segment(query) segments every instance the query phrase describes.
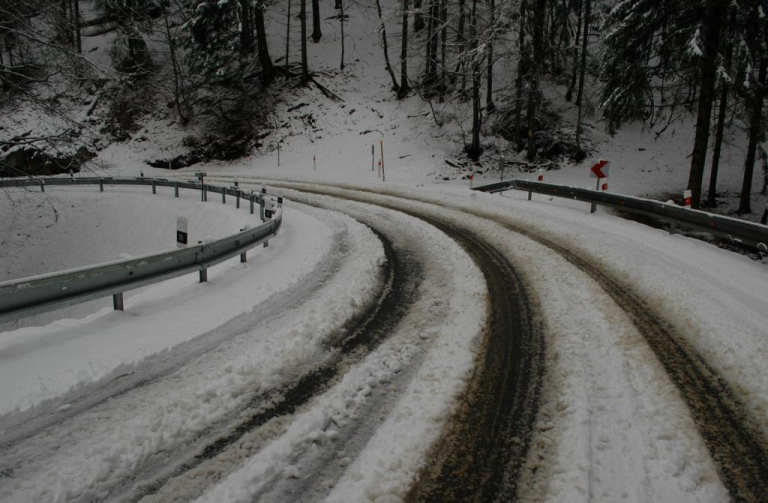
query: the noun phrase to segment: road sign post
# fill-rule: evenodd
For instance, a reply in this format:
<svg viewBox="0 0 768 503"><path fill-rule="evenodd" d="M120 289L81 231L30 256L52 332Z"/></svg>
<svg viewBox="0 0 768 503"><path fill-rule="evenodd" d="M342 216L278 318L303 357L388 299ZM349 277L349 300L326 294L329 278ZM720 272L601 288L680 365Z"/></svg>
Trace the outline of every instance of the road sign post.
<svg viewBox="0 0 768 503"><path fill-rule="evenodd" d="M600 184L602 179L608 179L609 170L608 166L609 162L601 159L595 164L590 168L590 176L596 178L596 191L600 191ZM596 203L591 203L590 213L595 213L597 205ZM605 183L603 190L607 190L607 183Z"/></svg>

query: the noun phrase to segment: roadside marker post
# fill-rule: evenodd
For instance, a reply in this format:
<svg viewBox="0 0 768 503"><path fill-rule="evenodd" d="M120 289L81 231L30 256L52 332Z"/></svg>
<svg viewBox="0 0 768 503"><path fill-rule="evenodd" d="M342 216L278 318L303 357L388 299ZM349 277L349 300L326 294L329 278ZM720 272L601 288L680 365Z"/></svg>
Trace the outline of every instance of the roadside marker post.
<svg viewBox="0 0 768 503"><path fill-rule="evenodd" d="M499 160L500 177L500 181L504 181L505 162L505 158L503 154Z"/></svg>
<svg viewBox="0 0 768 503"><path fill-rule="evenodd" d="M470 189L471 189L473 185L474 175L474 171L470 174L469 178L470 182Z"/></svg>
<svg viewBox="0 0 768 503"><path fill-rule="evenodd" d="M590 177L596 178L596 191L601 191L601 180L608 178L609 172L609 161L603 160L601 159L595 164L590 168ZM597 204L592 202L590 210L590 213L596 213ZM608 185L606 181L603 185L602 191L608 190Z"/></svg>
<svg viewBox="0 0 768 503"><path fill-rule="evenodd" d="M177 218L177 223L176 240L177 248L186 248L188 244L188 218L181 216Z"/></svg>
<svg viewBox="0 0 768 503"><path fill-rule="evenodd" d="M371 145L371 150L372 162L371 167L372 165L372 172L374 171L375 161L375 145Z"/></svg>
<svg viewBox="0 0 768 503"><path fill-rule="evenodd" d="M195 172L195 174L194 174L198 179L201 184L201 201L205 202L206 200L205 186L204 182L204 178L208 174L204 172ZM142 176L143 178L143 174L142 172Z"/></svg>
<svg viewBox="0 0 768 503"><path fill-rule="evenodd" d="M685 190L683 193L683 207L686 208L690 209L691 208L692 200L692 191L690 190Z"/></svg>
<svg viewBox="0 0 768 503"><path fill-rule="evenodd" d="M317 156L313 155L313 168L316 172L316 157Z"/></svg>
<svg viewBox="0 0 768 503"><path fill-rule="evenodd" d="M381 165L382 181L384 182L386 181L385 176L384 152L383 149L383 140L380 141L381 159Z"/></svg>

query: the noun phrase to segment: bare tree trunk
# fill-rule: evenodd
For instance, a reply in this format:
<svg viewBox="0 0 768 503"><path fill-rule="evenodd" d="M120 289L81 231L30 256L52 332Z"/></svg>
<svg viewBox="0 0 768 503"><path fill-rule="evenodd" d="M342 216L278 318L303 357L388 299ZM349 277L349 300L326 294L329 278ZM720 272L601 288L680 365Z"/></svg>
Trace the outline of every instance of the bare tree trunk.
<svg viewBox="0 0 768 503"><path fill-rule="evenodd" d="M376 0L376 6L380 24L384 55L386 68L391 78L393 85L393 90L398 91L400 87L397 82L388 54L388 44L386 30L381 7L380 0Z"/></svg>
<svg viewBox="0 0 768 503"><path fill-rule="evenodd" d="M74 4L74 14L73 18L74 22L74 26L73 26L75 34L76 49L78 53L82 53L82 39L80 29L80 15L79 0L73 0Z"/></svg>
<svg viewBox="0 0 768 503"><path fill-rule="evenodd" d="M289 71L289 53L290 47L289 43L290 39L291 5L291 0L288 0L287 13L286 41L285 64L286 73L290 72Z"/></svg>
<svg viewBox="0 0 768 503"><path fill-rule="evenodd" d="M766 74L768 63L768 58L761 57L758 77L754 92L750 125L749 140L739 208L737 212L740 214L751 213L751 193L757 145L761 134L762 111L765 94Z"/></svg>
<svg viewBox="0 0 768 503"><path fill-rule="evenodd" d="M402 0L403 7L401 53L400 57L401 61L401 82L398 93L398 98L402 99L406 97L410 89L409 87L407 73L407 58L408 36L408 18L409 0Z"/></svg>
<svg viewBox="0 0 768 503"><path fill-rule="evenodd" d="M535 117L538 106L539 92L538 90L540 73L540 67L542 63L543 55L542 49L544 21L546 10L546 0L535 0L533 16L533 41L532 39L533 51L529 80L529 90L527 116L528 114L528 144L527 157L530 163L536 158L535 131Z"/></svg>
<svg viewBox="0 0 768 503"><path fill-rule="evenodd" d="M465 29L465 4L466 0L459 0L458 6L459 10L459 17L456 38L457 51L459 54L463 54L466 46ZM465 86L465 79L463 70L464 64L464 58L459 56L454 72L454 76L451 77L451 84L454 84L456 80L456 76L461 72L462 76L462 80L461 89L463 90Z"/></svg>
<svg viewBox="0 0 768 503"><path fill-rule="evenodd" d="M309 77L307 57L307 40L306 17L306 0L300 0L300 10L301 32L301 63L302 69L301 84L306 86L309 82Z"/></svg>
<svg viewBox="0 0 768 503"><path fill-rule="evenodd" d="M728 84L725 80L722 84L716 129L715 140L711 169L707 202L708 207L716 207L716 192L717 182L722 145L724 134L724 126L726 115L729 90ZM726 69L730 69L733 50L733 45L729 44L726 54L725 61Z"/></svg>
<svg viewBox="0 0 768 503"><path fill-rule="evenodd" d="M315 43L319 42L322 36L321 29L320 13L319 0L312 0L312 5L313 27L312 38Z"/></svg>
<svg viewBox="0 0 768 503"><path fill-rule="evenodd" d="M701 189L710 131L710 124L716 77L716 59L720 29L723 0L706 0L704 57L701 64L699 97L695 138L688 184L688 188L692 193L692 208L699 209L701 198Z"/></svg>
<svg viewBox="0 0 768 503"><path fill-rule="evenodd" d="M480 113L480 83L481 79L480 72L480 64L479 57L476 53L478 46L477 17L477 0L473 0L470 18L470 40L473 56L471 68L472 68L472 94L473 110L472 133L472 141L467 153L470 159L477 160L482 152L480 141L481 118Z"/></svg>
<svg viewBox="0 0 768 503"><path fill-rule="evenodd" d="M340 69L343 70L345 66L344 62L345 52L345 48L344 19L344 15L343 0L339 0L340 12L340 19L341 41L341 58Z"/></svg>
<svg viewBox="0 0 768 503"><path fill-rule="evenodd" d="M254 12L255 16L254 18L257 40L259 61L262 69L262 81L264 86L268 86L274 80L275 74L275 70L269 53L265 26L264 11L265 5L260 3L255 6Z"/></svg>
<svg viewBox="0 0 768 503"><path fill-rule="evenodd" d="M578 64L578 60L579 54L578 47L581 35L581 31L584 6L584 0L579 0L579 10L576 35L574 43L574 55L572 69L573 70L570 82L565 97L566 101L571 102L573 91L575 87L576 83L579 65Z"/></svg>
<svg viewBox="0 0 768 503"><path fill-rule="evenodd" d="M585 158L585 154L581 146L582 119L583 117L583 96L587 59L587 54L589 35L589 26L591 15L591 0L582 0L584 4L584 24L582 41L581 64L578 89L576 103L578 107L578 116L576 128L576 136L575 140L576 146L576 160L580 161Z"/></svg>
<svg viewBox="0 0 768 503"><path fill-rule="evenodd" d="M440 87L440 103L444 102L447 86L446 82L447 78L447 18L448 20L447 11L447 0L442 0L441 11L441 21L442 25L441 36L441 55L442 67Z"/></svg>
<svg viewBox="0 0 768 503"><path fill-rule="evenodd" d="M0 84L3 91L8 91L10 88L10 86L6 76L6 69L3 58L3 49L0 45ZM0 43L2 42L2 38L0 36Z"/></svg>
<svg viewBox="0 0 768 503"><path fill-rule="evenodd" d="M415 32L417 32L424 28L425 24L423 17L422 10L422 0L414 0L414 25L413 27Z"/></svg>
<svg viewBox="0 0 768 503"><path fill-rule="evenodd" d="M426 88L425 93L428 97L431 93L429 87L434 84L435 76L433 72L433 59L432 44L435 34L436 19L434 15L434 4L435 0L428 0L427 21L427 36L425 40L426 55L425 60L425 72L423 82L423 86Z"/></svg>
<svg viewBox="0 0 768 503"><path fill-rule="evenodd" d="M240 32L240 50L241 54L245 54L251 52L252 48L252 31L250 25L251 20L250 7L250 0L240 0L241 13Z"/></svg>
<svg viewBox="0 0 768 503"><path fill-rule="evenodd" d="M493 88L493 54L495 34L495 5L494 0L488 0L489 4L490 18L490 31L491 31L488 43L487 70L487 80L486 89L487 93L486 98L486 112L490 113L494 111L495 107L492 96Z"/></svg>
<svg viewBox="0 0 768 503"><path fill-rule="evenodd" d="M183 91L181 78L181 74L176 53L176 48L175 39L171 31L168 16L168 11L166 10L164 14L164 21L172 66L174 82L174 104L181 124L183 125L187 123L188 119L182 108L181 104Z"/></svg>
<svg viewBox="0 0 768 503"><path fill-rule="evenodd" d="M523 92L523 84L525 73L529 71L528 67L525 43L525 20L527 16L527 0L522 0L520 4L519 17L519 36L518 41L519 57L517 71L515 82L516 93L515 102L515 144L519 153L524 147L524 143L522 135L522 114Z"/></svg>
<svg viewBox="0 0 768 503"><path fill-rule="evenodd" d="M761 192L761 195L765 196L768 195L768 155L762 147L759 147L760 157L762 163L763 175L763 184ZM768 214L768 205L765 210ZM764 224L767 222L763 221L762 223Z"/></svg>

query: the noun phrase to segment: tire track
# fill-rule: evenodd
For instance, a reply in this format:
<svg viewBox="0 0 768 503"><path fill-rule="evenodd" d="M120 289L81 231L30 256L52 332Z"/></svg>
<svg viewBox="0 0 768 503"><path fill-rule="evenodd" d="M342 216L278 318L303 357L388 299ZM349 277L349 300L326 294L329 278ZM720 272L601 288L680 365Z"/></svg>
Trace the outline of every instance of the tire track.
<svg viewBox="0 0 768 503"><path fill-rule="evenodd" d="M369 204L404 213L436 227L460 245L470 256L482 271L489 289L490 311L488 327L479 360L461 404L444 435L429 456L432 462L419 477L419 482L407 496L407 501L501 501L516 498L518 477L526 459L541 392L544 370L545 343L541 326L530 304L522 282L512 266L501 253L473 233L419 212L346 194L327 193L321 190L297 189L302 192Z"/></svg>
<svg viewBox="0 0 768 503"><path fill-rule="evenodd" d="M768 490L768 442L753 424L741 400L726 381L709 365L675 328L654 312L653 308L630 287L617 280L577 253L527 228L505 221L499 221L497 216L480 211L453 206L454 208L476 217L494 222L515 233L520 234L552 250L596 281L617 304L622 307L643 336L685 401L715 463L722 480L734 501L755 502L765 501ZM407 197L392 193L383 194L401 200L438 205L427 198ZM381 193L363 189L347 189L381 196ZM287 188L302 190L288 185L283 185Z"/></svg>
<svg viewBox="0 0 768 503"><path fill-rule="evenodd" d="M239 414L240 420L225 433L206 445L196 448L195 453L173 470L166 470L160 478L156 476L156 467L154 463L141 468L140 473L130 481L110 493L107 499L134 502L158 492L166 482L187 472L216 457L239 442L244 436L275 419L291 415L313 397L327 389L346 369L358 362L378 346L405 315L415 295L421 275L421 265L398 254L389 238L376 229L370 228L382 243L386 256L384 289L378 301L348 327L339 331L342 336L328 342L335 352L333 357L321 365L306 372L286 387L254 399L247 410ZM143 476L152 481L138 486L135 481Z"/></svg>

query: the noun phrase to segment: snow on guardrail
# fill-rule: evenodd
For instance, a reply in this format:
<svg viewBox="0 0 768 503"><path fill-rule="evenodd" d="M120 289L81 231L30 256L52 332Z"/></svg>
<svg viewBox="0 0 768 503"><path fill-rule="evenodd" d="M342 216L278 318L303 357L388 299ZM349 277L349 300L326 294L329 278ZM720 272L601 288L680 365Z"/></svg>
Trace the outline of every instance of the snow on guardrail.
<svg viewBox="0 0 768 503"><path fill-rule="evenodd" d="M249 202L251 215L257 202L261 208L262 224L220 239L168 252L158 253L122 260L0 282L0 322L6 322L112 295L114 309L123 310L123 292L198 271L201 283L207 280L207 269L237 255L245 262L245 255L248 250L262 243L266 246L271 238L277 235L282 223L282 206L270 200L265 195L243 190L237 187L222 187L193 182L173 181L140 177L142 178L61 178L10 180L0 180L0 187L40 187L42 191L46 185L99 185L102 192L104 185L140 185L151 186L155 194L157 186L174 187L176 198L180 188L200 190L203 201L207 200L207 192L220 193L224 203L228 194L235 198L239 209L241 198ZM270 218L264 218L264 203L270 206Z"/></svg>
<svg viewBox="0 0 768 503"><path fill-rule="evenodd" d="M653 200L580 188L530 181L513 179L479 186L472 189L483 192L496 193L508 190L518 190L577 200L614 208L634 214L649 216L673 225L707 233L721 237L764 251L768 251L768 226L734 218L691 209Z"/></svg>

